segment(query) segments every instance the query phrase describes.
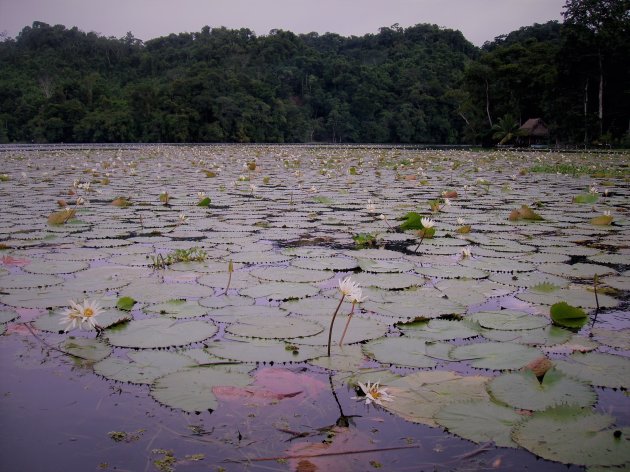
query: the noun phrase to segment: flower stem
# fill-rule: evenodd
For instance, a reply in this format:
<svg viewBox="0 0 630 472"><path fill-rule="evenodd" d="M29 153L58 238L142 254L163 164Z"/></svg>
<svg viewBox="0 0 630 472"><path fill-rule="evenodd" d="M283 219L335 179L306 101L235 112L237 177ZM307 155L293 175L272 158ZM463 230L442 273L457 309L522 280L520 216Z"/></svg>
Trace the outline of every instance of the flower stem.
<svg viewBox="0 0 630 472"><path fill-rule="evenodd" d="M332 338L332 334L334 322L340 308L344 300L345 296L345 294L343 294L335 311L332 318L329 330L328 345L327 352L327 356L330 357L331 344Z"/></svg>
<svg viewBox="0 0 630 472"><path fill-rule="evenodd" d="M419 242L414 251L414 253L417 253L418 248L419 248L423 241L425 234L423 229L423 233L421 238Z"/></svg>
<svg viewBox="0 0 630 472"><path fill-rule="evenodd" d="M348 316L348 319L344 328L341 338L339 342L339 346L341 347L351 320L354 312L355 302L353 302L352 305L351 311Z"/></svg>

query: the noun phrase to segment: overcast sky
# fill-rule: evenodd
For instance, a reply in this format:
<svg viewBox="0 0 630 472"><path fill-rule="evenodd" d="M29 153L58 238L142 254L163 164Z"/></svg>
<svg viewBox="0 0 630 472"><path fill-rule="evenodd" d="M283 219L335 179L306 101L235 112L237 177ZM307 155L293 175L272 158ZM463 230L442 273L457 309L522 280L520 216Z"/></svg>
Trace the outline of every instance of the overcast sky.
<svg viewBox="0 0 630 472"><path fill-rule="evenodd" d="M130 30L136 38L147 40L172 33L200 31L203 26L236 28L247 27L259 35L266 35L272 29L282 29L300 33L316 32L320 33L333 32L345 36L377 33L380 27L396 24L406 27L421 23L429 23L461 31L468 40L479 46L495 37L535 23L544 23L550 20L561 20L561 12L566 0L0 0L0 31L14 38L24 26L29 26L35 21L77 27L86 32L92 31L105 36L123 37Z"/></svg>

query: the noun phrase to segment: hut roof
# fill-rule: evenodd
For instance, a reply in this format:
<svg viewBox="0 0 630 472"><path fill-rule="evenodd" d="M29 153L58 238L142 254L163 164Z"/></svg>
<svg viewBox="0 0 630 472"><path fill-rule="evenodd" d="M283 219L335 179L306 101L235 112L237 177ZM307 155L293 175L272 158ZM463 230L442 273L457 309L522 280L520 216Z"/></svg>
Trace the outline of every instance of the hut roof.
<svg viewBox="0 0 630 472"><path fill-rule="evenodd" d="M520 127L520 131L522 131L524 135L529 136L548 136L549 132L548 128L544 122L541 118L530 118Z"/></svg>

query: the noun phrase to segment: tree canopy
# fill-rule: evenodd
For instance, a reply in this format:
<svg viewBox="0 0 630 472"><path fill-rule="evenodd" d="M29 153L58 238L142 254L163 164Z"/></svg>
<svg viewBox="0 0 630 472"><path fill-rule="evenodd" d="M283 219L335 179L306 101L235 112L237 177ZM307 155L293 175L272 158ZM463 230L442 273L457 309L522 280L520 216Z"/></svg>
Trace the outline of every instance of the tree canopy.
<svg viewBox="0 0 630 472"><path fill-rule="evenodd" d="M544 118L556 140L577 142L601 140L619 142L627 135L630 105L627 90L630 78L627 10L610 21L592 0L567 0L564 25L554 22L522 28L476 49L460 32L425 24L404 28L394 25L361 37L311 33L298 35L278 29L259 37L249 29L203 28L200 32L173 34L142 42L129 33L123 38L105 37L71 28L37 22L24 28L16 38L5 38L0 45L0 142L315 142L432 143L446 144L491 142L501 123L520 124L532 117ZM606 0L611 13L628 0Z"/></svg>

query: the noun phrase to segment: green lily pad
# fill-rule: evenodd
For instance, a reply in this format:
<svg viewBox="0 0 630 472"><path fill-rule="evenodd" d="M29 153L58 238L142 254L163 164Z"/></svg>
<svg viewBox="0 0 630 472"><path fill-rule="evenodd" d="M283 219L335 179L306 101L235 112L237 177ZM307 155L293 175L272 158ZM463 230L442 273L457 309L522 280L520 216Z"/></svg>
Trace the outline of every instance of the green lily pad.
<svg viewBox="0 0 630 472"><path fill-rule="evenodd" d="M151 395L159 402L172 408L177 408L189 412L199 412L216 410L218 402L212 391L213 387L226 386L244 387L253 381L248 372L252 366L234 365L228 366L210 366L196 367L168 374L156 380L151 387Z"/></svg>
<svg viewBox="0 0 630 472"><path fill-rule="evenodd" d="M593 328L592 333L597 341L611 347L626 350L630 350L630 328L625 328L617 330L609 330L602 328Z"/></svg>
<svg viewBox="0 0 630 472"><path fill-rule="evenodd" d="M108 345L98 339L77 337L70 337L72 338L62 341L59 345L60 349L83 359L96 362L105 358L111 354L112 350Z"/></svg>
<svg viewBox="0 0 630 472"><path fill-rule="evenodd" d="M282 316L262 317L259 314L251 316L243 316L239 317L237 322L227 327L226 331L232 334L245 337L276 339L303 337L312 336L322 332L325 326L305 320L293 317Z"/></svg>
<svg viewBox="0 0 630 472"><path fill-rule="evenodd" d="M541 383L531 370L504 374L491 380L488 385L488 391L497 400L519 409L534 410L544 410L550 407L566 404L584 407L592 406L597 400L597 395L590 385L573 379L566 376L556 369L550 369L545 374Z"/></svg>
<svg viewBox="0 0 630 472"><path fill-rule="evenodd" d="M573 288L558 289L548 292L537 290L530 288L523 292L516 295L518 299L532 303L544 305L552 305L559 302L565 302L569 300L573 306L584 308L596 308L597 305L594 293L582 287L571 287ZM598 294L599 307L603 308L616 307L620 302L609 295L602 294Z"/></svg>
<svg viewBox="0 0 630 472"><path fill-rule="evenodd" d="M511 310L501 310L497 311L483 311L475 313L467 318L478 323L483 328L499 330L526 330L544 327L550 323L549 319L545 317L532 315L528 313Z"/></svg>
<svg viewBox="0 0 630 472"><path fill-rule="evenodd" d="M385 260L361 258L359 261L359 266L363 271L375 273L393 273L408 272L414 268L414 264L408 261L398 259Z"/></svg>
<svg viewBox="0 0 630 472"><path fill-rule="evenodd" d="M157 378L167 374L197 364L194 360L179 353L173 352L149 350L151 351L140 351L127 353L131 360L115 357L109 357L94 365L94 370L97 374L116 381L143 384L150 384Z"/></svg>
<svg viewBox="0 0 630 472"><path fill-rule="evenodd" d="M204 340L213 336L217 331L217 326L204 321L192 321L178 322L165 318L150 318L141 320L134 320L124 325L107 330L107 336L110 343L117 347L142 348L155 348L177 346L181 346Z"/></svg>
<svg viewBox="0 0 630 472"><path fill-rule="evenodd" d="M146 306L142 309L147 313L157 314L179 319L199 317L208 313L208 309L203 307L196 301L176 300L170 300L165 302Z"/></svg>
<svg viewBox="0 0 630 472"><path fill-rule="evenodd" d="M450 354L451 358L455 360L468 360L473 367L494 370L511 370L518 369L526 365L530 362L542 356L542 352L538 349L515 343L505 342L490 342L486 343L482 343L458 346L453 349Z"/></svg>
<svg viewBox="0 0 630 472"><path fill-rule="evenodd" d="M55 275L39 274L8 274L0 277L0 286L4 289L18 289L39 288L49 286L58 285L64 282L63 278Z"/></svg>
<svg viewBox="0 0 630 472"><path fill-rule="evenodd" d="M331 272L297 268L298 267L267 267L269 268L261 267L253 269L250 274L261 279L276 282L290 282L294 283L301 282L321 282L330 278L334 275Z"/></svg>
<svg viewBox="0 0 630 472"><path fill-rule="evenodd" d="M551 263L547 264L540 264L537 270L558 276L593 280L595 275L600 276L618 274L615 270L609 267L597 264L581 263L572 264L572 265L561 263Z"/></svg>
<svg viewBox="0 0 630 472"><path fill-rule="evenodd" d="M441 408L452 403L456 403L468 400L485 400L490 399L486 390L486 383L489 377L477 376L462 376L454 372L446 371L420 371L400 378L391 382L387 385L389 391L394 397L394 402L384 402L384 408L406 420L431 426L437 426L435 415Z"/></svg>
<svg viewBox="0 0 630 472"><path fill-rule="evenodd" d="M122 297L118 299L116 306L119 309L125 311L131 311L136 302L133 298L129 297Z"/></svg>
<svg viewBox="0 0 630 472"><path fill-rule="evenodd" d="M253 298L264 298L268 300L276 300L283 301L292 299L296 299L308 297L316 295L320 290L316 287L308 284L296 283L272 282L258 285L239 290L239 294Z"/></svg>
<svg viewBox="0 0 630 472"><path fill-rule="evenodd" d="M589 466L610 466L621 465L630 463L630 449L628 445L628 438L630 434L630 428L614 428L615 419L611 416L601 414L573 406L560 406L536 413L532 417L516 427L512 436L515 442L522 447L543 458L567 464L573 464Z"/></svg>
<svg viewBox="0 0 630 472"><path fill-rule="evenodd" d="M7 311L1 311L0 314L0 323L6 323L13 320L17 319L19 316L19 314L15 312Z"/></svg>
<svg viewBox="0 0 630 472"><path fill-rule="evenodd" d="M518 447L511 438L512 428L524 418L510 408L505 407L489 401L468 401L446 405L435 414L435 421L452 433L477 443L491 441L500 447Z"/></svg>
<svg viewBox="0 0 630 472"><path fill-rule="evenodd" d="M542 328L522 330L506 331L491 329L481 329L480 334L485 338L494 341L507 341L521 344L545 346L552 346L567 342L572 336L572 332L566 329L552 325L548 325Z"/></svg>
<svg viewBox="0 0 630 472"><path fill-rule="evenodd" d="M582 309L574 307L564 302L559 302L551 306L550 312L551 318L556 325L571 328L581 328L588 320L588 316Z"/></svg>
<svg viewBox="0 0 630 472"><path fill-rule="evenodd" d="M269 362L279 363L280 362L301 362L319 357L326 354L326 348L319 346L297 345L297 349L289 348L290 346L298 344L293 341L289 344L278 340L254 339L240 339L226 336L223 341L210 343L207 349L209 353L222 358L230 360L250 363Z"/></svg>
<svg viewBox="0 0 630 472"><path fill-rule="evenodd" d="M558 360L555 362L556 368L568 375L591 383L597 386L616 388L630 388L630 360L624 357L608 354L596 352L590 352L586 353L575 353L571 355L565 360Z"/></svg>
<svg viewBox="0 0 630 472"><path fill-rule="evenodd" d="M401 366L427 368L431 368L437 365L435 358L448 359L448 352L452 346L446 344L429 342L417 338L405 337L387 337L368 342L363 347L364 353L370 357L384 364L393 364Z"/></svg>
<svg viewBox="0 0 630 472"><path fill-rule="evenodd" d="M436 319L432 319L428 321L422 321L398 324L398 327L406 336L416 338L437 341L443 341L461 338L464 339L480 335L479 331L472 329L469 324L459 321Z"/></svg>

